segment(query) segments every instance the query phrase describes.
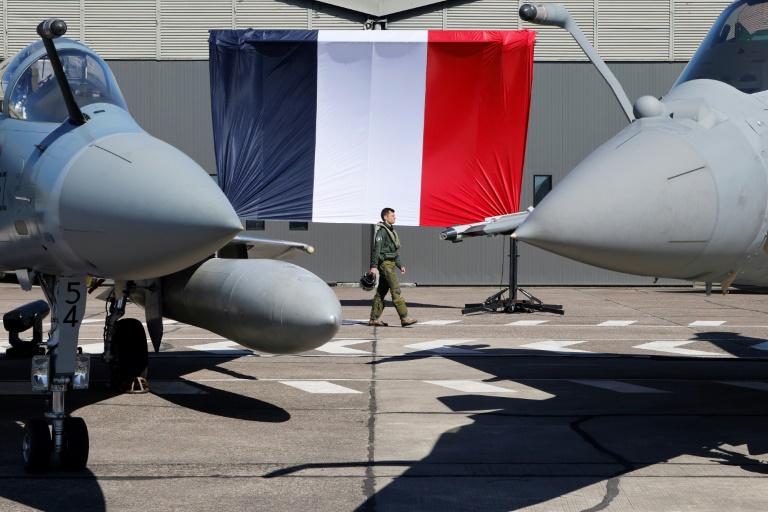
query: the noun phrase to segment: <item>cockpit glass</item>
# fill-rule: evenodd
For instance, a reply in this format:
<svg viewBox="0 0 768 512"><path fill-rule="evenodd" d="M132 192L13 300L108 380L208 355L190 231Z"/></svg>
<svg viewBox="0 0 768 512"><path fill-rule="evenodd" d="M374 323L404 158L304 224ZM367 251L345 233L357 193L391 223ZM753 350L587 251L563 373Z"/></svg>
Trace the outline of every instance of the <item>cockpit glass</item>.
<svg viewBox="0 0 768 512"><path fill-rule="evenodd" d="M765 57L768 53L768 0L739 0L730 5L719 17L679 79L677 84L696 79L710 79L724 82L746 93L755 93L768 89L768 61Z"/></svg>
<svg viewBox="0 0 768 512"><path fill-rule="evenodd" d="M16 82L8 99L8 116L12 118L43 122L64 122L68 116L68 111L51 63L48 56L44 54L25 69ZM76 102L80 109L92 103L110 103L127 110L119 89L110 71L104 62L92 53L74 48L64 48L57 51ZM8 68L3 77L3 86L7 87L7 81L14 71Z"/></svg>

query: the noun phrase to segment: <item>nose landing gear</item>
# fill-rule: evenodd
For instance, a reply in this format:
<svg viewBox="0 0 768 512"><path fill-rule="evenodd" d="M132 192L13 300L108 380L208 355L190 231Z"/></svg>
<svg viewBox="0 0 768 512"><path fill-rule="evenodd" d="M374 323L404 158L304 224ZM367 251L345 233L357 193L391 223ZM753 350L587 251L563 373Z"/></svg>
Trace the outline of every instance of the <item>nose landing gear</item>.
<svg viewBox="0 0 768 512"><path fill-rule="evenodd" d="M41 276L40 282L51 309L51 325L50 338L36 346L32 360L32 389L47 393L44 418L34 418L26 422L22 444L23 468L30 473L41 473L49 470L53 456L57 454L63 469L78 471L85 468L89 454L88 431L84 419L67 416L64 405L65 392L69 389L84 389L88 387L90 368L90 356L77 353L79 328L84 315L86 298L84 277ZM40 340L43 336L38 332L34 332L32 340ZM41 322L35 321L35 329L41 329Z"/></svg>

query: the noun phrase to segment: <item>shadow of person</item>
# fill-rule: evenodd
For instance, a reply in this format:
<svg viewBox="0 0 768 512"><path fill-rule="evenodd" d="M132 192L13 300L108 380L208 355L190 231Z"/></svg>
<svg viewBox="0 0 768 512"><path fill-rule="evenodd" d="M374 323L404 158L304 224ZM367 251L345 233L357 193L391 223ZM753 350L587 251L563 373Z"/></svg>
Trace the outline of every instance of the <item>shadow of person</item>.
<svg viewBox="0 0 768 512"><path fill-rule="evenodd" d="M369 298L365 299L341 299L340 302L343 307L368 307L370 308L373 302L373 295ZM407 301L408 307L413 308L438 309L461 309L461 307L457 306L434 304L419 303ZM389 300L385 300L385 308L394 308L394 304Z"/></svg>

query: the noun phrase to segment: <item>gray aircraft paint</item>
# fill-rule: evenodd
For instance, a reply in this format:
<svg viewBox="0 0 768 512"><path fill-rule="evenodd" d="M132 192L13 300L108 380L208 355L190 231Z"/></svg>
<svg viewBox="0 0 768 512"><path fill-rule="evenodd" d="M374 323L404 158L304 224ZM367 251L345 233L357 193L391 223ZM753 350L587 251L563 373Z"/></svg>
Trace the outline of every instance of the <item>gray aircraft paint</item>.
<svg viewBox="0 0 768 512"><path fill-rule="evenodd" d="M710 80L697 80L679 85L660 101L664 114L639 119L590 155L567 175L516 231L516 238L576 260L609 269L649 276L720 282L732 271L741 268L737 284L768 284L768 258L762 248L768 227L766 220L768 185L766 174L765 142L758 130L768 122L764 112L765 104L755 95L744 94L723 83Z"/></svg>
<svg viewBox="0 0 768 512"><path fill-rule="evenodd" d="M212 258L199 265L163 278L163 317L204 328L254 350L273 353L295 353L306 351L308 346L319 347L332 338L339 328L342 317L341 306L333 291L317 276L289 262L267 259L239 260ZM144 306L144 294L137 294L134 298L139 305Z"/></svg>
<svg viewBox="0 0 768 512"><path fill-rule="evenodd" d="M8 108L14 87L30 66L46 52L42 47L25 59L9 79L0 126L0 168L7 173L5 192L0 210L0 239L9 243L0 245L0 268L12 272L21 268L54 275L86 275L124 279L150 278L180 270L213 253L243 228L225 197L200 167L181 152L143 132L126 111L112 104L93 103L81 109L90 119L84 126L76 127L68 123L42 122L10 118ZM83 50L84 46L64 39L57 48ZM181 182L186 191L178 194Z"/></svg>

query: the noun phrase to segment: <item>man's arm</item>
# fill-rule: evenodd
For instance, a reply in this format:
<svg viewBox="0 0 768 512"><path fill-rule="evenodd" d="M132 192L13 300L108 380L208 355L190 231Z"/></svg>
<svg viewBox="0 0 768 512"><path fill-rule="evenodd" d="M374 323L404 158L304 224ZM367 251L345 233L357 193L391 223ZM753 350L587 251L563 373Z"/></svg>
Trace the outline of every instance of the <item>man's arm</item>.
<svg viewBox="0 0 768 512"><path fill-rule="evenodd" d="M381 251L383 244L383 237L381 233L381 230L377 230L374 236L374 240L371 258L370 270L373 275L377 273L378 266L381 260Z"/></svg>

